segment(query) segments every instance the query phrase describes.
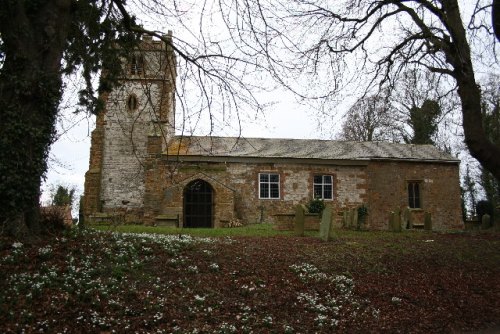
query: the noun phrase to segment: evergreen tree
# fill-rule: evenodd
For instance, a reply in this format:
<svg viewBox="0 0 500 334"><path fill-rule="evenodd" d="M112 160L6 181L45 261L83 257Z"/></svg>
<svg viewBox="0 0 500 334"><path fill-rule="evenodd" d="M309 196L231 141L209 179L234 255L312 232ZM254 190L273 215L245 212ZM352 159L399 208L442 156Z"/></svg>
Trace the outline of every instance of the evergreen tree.
<svg viewBox="0 0 500 334"><path fill-rule="evenodd" d="M409 124L413 130L413 136L410 138L405 138L406 142L414 144L435 144L433 138L438 128L438 120L441 113L441 109L438 103L432 100L425 100L421 107L413 106L410 110L410 115Z"/></svg>
<svg viewBox="0 0 500 334"><path fill-rule="evenodd" d="M52 201L52 205L57 206L72 206L74 199L75 189L73 188L70 189L61 185L59 185L56 191L53 195Z"/></svg>
<svg viewBox="0 0 500 334"><path fill-rule="evenodd" d="M55 125L63 89L62 76L80 71L88 85L80 92L81 104L91 112L98 112L101 106L92 84L92 77L104 68L108 74L97 89L100 93L108 91L122 70L117 59L137 43L139 34L131 29L135 18L123 14L120 8L124 6L125 0L100 1L52 0L43 1L19 0L5 0L0 7L0 119L0 176L0 223L3 233L17 235L28 232L39 233L39 209L40 185L47 169L47 160L49 149L55 137Z"/></svg>

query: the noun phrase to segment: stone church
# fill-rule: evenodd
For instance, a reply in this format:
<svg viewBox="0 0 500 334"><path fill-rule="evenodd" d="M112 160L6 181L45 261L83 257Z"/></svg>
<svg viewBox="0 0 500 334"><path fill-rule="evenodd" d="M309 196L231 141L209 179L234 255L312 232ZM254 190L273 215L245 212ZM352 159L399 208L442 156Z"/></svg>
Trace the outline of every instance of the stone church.
<svg viewBox="0 0 500 334"><path fill-rule="evenodd" d="M154 225L170 224L186 227L221 227L236 219L244 223L274 222L277 215L291 213L296 205L308 203L312 198L320 198L339 212L364 205L369 209L365 227L372 229L387 229L390 212L400 208L412 214L415 227L421 224L425 212L432 216L432 228L438 230L462 228L459 179L459 160L429 145L410 145L380 142L350 142L327 140L314 140L181 136L175 134L175 108L176 58L172 49L159 41L144 36L139 47L124 63L126 74L118 88L101 97L105 102L105 110L97 116L96 127L92 132L90 164L85 180L83 211L86 221L95 222L118 216L128 223L140 223ZM336 224L341 224L340 214Z"/></svg>

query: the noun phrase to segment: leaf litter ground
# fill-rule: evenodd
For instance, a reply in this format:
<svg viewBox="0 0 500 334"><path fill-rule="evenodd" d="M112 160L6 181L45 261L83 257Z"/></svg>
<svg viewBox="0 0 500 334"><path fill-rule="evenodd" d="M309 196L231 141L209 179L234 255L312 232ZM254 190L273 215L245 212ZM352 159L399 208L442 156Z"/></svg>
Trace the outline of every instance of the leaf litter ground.
<svg viewBox="0 0 500 334"><path fill-rule="evenodd" d="M184 235L123 234L86 230L71 232L27 244L4 238L0 240L0 333L34 332L63 333L309 333L353 332L414 333L444 332L457 333L500 329L500 235L494 233L466 234L357 232L341 232L338 239L327 243L313 237L297 238L288 236L268 237L196 238Z"/></svg>

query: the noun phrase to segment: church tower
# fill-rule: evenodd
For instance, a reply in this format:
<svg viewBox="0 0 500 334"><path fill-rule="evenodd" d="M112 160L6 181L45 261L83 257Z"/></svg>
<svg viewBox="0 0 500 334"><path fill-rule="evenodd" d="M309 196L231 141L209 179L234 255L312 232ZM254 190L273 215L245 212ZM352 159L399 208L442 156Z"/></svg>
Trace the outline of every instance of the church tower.
<svg viewBox="0 0 500 334"><path fill-rule="evenodd" d="M144 35L136 50L126 59L122 59L124 70L120 85L104 96L105 108L97 117L95 129L92 133L89 171L85 174L85 185L83 207L83 213L86 218L95 215L121 212L138 219L142 217L145 189L145 163L148 156L148 147L152 141L163 149L168 141L175 133L175 97L176 59L172 47L161 41L154 40L149 36ZM165 37L171 41L172 36L170 31Z"/></svg>

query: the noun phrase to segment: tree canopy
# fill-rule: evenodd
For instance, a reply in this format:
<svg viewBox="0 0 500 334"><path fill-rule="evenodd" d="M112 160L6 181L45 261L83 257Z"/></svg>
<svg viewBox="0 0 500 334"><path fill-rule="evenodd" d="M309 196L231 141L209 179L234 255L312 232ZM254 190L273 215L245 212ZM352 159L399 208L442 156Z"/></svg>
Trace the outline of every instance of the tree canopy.
<svg viewBox="0 0 500 334"><path fill-rule="evenodd" d="M409 143L416 144L434 144L433 137L437 130L437 124L438 118L441 114L441 110L439 105L436 101L430 100L425 100L421 107L413 106L410 110L410 116L409 123L413 130L413 137L404 139Z"/></svg>

